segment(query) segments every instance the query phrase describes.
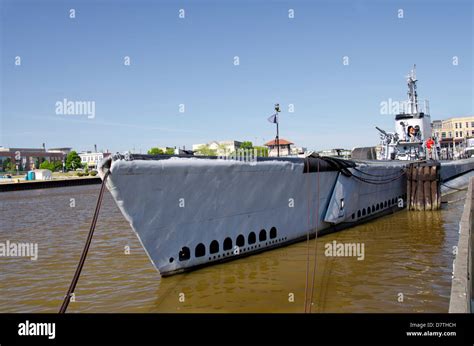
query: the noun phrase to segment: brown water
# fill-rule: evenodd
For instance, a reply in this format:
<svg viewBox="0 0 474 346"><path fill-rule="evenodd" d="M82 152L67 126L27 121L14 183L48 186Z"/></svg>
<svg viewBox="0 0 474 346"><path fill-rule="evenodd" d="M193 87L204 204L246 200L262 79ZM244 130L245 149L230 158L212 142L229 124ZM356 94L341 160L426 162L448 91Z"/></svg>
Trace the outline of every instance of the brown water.
<svg viewBox="0 0 474 346"><path fill-rule="evenodd" d="M136 237L107 191L90 251L76 290L76 301L70 304L68 312L302 312L304 308L306 274L307 242L301 243L185 274L162 279L153 267ZM451 285L452 247L457 244L459 223L463 201L444 205L442 211L421 213L403 211L351 229L321 237L317 241L316 272L312 311L317 312L447 312ZM0 242L38 242L38 259L0 257L0 312L57 312L73 275L85 241L99 189L99 185L0 193ZM324 245L333 241L364 244L365 258L359 261L356 257L325 257ZM463 194L449 196L453 200L461 198ZM125 253L125 246L130 246L130 254ZM71 207L71 199L75 200L75 207ZM398 300L403 293L403 302Z"/></svg>

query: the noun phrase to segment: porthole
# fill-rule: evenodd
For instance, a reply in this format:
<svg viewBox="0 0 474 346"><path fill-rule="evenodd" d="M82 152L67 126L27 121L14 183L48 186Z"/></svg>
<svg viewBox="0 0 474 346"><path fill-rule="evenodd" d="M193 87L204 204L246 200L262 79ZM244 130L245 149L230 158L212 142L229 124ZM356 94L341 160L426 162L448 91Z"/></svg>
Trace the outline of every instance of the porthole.
<svg viewBox="0 0 474 346"><path fill-rule="evenodd" d="M179 253L179 260L182 261L188 260L190 257L190 251L188 247L183 247Z"/></svg>
<svg viewBox="0 0 474 346"><path fill-rule="evenodd" d="M195 249L195 257L201 257L205 256L205 248L204 244L201 243L197 245Z"/></svg>
<svg viewBox="0 0 474 346"><path fill-rule="evenodd" d="M371 212L371 210L370 205L367 209L367 214L370 214Z"/></svg>
<svg viewBox="0 0 474 346"><path fill-rule="evenodd" d="M169 260L169 263L173 263L174 262L174 258L172 256Z"/></svg>
<svg viewBox="0 0 474 346"><path fill-rule="evenodd" d="M365 216L366 214L366 210L364 207L362 211L362 216Z"/></svg>
<svg viewBox="0 0 474 346"><path fill-rule="evenodd" d="M217 240L213 240L210 245L210 254L218 253L219 251L219 244Z"/></svg>
<svg viewBox="0 0 474 346"><path fill-rule="evenodd" d="M245 245L245 237L243 235L239 235L236 240L236 245L239 247L241 247Z"/></svg>
<svg viewBox="0 0 474 346"><path fill-rule="evenodd" d="M361 217L361 212L362 211L358 210L357 215L358 219L359 218Z"/></svg>
<svg viewBox="0 0 474 346"><path fill-rule="evenodd" d="M387 208L388 204L386 200L384 203L384 208Z"/></svg>
<svg viewBox="0 0 474 346"><path fill-rule="evenodd" d="M272 227L270 230L270 239L273 239L277 237L277 231L275 227Z"/></svg>
<svg viewBox="0 0 474 346"><path fill-rule="evenodd" d="M262 229L259 234L259 241L261 242L266 240L267 238L266 230L264 229Z"/></svg>
<svg viewBox="0 0 474 346"><path fill-rule="evenodd" d="M232 249L232 239L230 237L226 237L224 241L223 248L224 251Z"/></svg>
<svg viewBox="0 0 474 346"><path fill-rule="evenodd" d="M375 206L373 204L372 208L372 212L375 212Z"/></svg>
<svg viewBox="0 0 474 346"><path fill-rule="evenodd" d="M248 244L254 244L256 241L256 236L254 232L251 232L248 237Z"/></svg>
<svg viewBox="0 0 474 346"><path fill-rule="evenodd" d="M352 219L355 219L355 213L352 214Z"/></svg>

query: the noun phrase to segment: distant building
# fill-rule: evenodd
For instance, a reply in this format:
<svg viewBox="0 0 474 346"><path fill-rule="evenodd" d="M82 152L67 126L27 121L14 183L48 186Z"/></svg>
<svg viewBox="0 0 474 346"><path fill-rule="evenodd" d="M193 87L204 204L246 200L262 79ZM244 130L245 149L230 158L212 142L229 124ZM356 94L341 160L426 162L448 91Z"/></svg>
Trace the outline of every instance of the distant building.
<svg viewBox="0 0 474 346"><path fill-rule="evenodd" d="M208 147L208 149L215 150L218 156L222 156L227 155L239 149L242 144L242 142L233 140L230 140L226 141L213 141L208 143L198 144L193 144L192 146L192 150L193 152L197 152L204 147Z"/></svg>
<svg viewBox="0 0 474 346"><path fill-rule="evenodd" d="M94 152L86 151L88 152L84 152L77 154L81 157L81 162L83 165L87 164L88 169L97 169L99 162L103 160L105 158L111 155L112 154L108 152L102 153L104 152Z"/></svg>
<svg viewBox="0 0 474 346"><path fill-rule="evenodd" d="M351 158L353 159L368 160L376 160L379 155L380 151L380 147L378 146L374 146L370 147L357 147L351 150Z"/></svg>
<svg viewBox="0 0 474 346"><path fill-rule="evenodd" d="M303 156L306 151L306 148L300 147L295 146L293 142L287 140L280 137L279 142L279 148L280 148L279 152L280 156ZM272 140L264 144L264 146L268 147L269 153L268 151L268 156L273 157L278 157L278 148L276 140Z"/></svg>
<svg viewBox="0 0 474 346"><path fill-rule="evenodd" d="M49 147L48 152L61 152L65 154L67 156L72 150L73 149L69 147L66 147L62 148L50 148Z"/></svg>
<svg viewBox="0 0 474 346"><path fill-rule="evenodd" d="M272 140L264 144L266 146L269 148L269 153L268 153L270 157L277 157L279 152L280 157L281 156L290 156L291 154L291 147L294 143L289 141L282 138L278 140L278 144L276 140ZM278 147L279 147L279 151L278 152Z"/></svg>
<svg viewBox="0 0 474 346"><path fill-rule="evenodd" d="M432 131L433 136L437 138L439 142L443 143L444 142L456 143L460 142L465 138L470 137L474 137L474 116L468 116L464 117L455 117L443 120L436 120L431 123Z"/></svg>
<svg viewBox="0 0 474 346"><path fill-rule="evenodd" d="M34 169L35 175L35 179L38 180L51 180L52 178L52 173L50 170L46 169L36 169L35 171Z"/></svg>
<svg viewBox="0 0 474 346"><path fill-rule="evenodd" d="M59 161L64 162L66 155L63 151L54 151L46 150L43 148L8 148L0 147L0 170L4 171L5 167L8 162L13 162L14 164L18 164L18 170L23 171L32 170L39 167L42 162L46 161L52 162Z"/></svg>
<svg viewBox="0 0 474 346"><path fill-rule="evenodd" d="M164 152L162 153L166 153L165 154L169 152L170 154L171 152L172 151L174 155L180 154L179 153L179 149L178 149L174 147L158 147L158 148Z"/></svg>
<svg viewBox="0 0 474 346"><path fill-rule="evenodd" d="M335 148L337 149L332 149L324 150L317 152L320 156L326 156L335 157L346 158L346 159L351 157L351 153L352 151L347 149L343 149Z"/></svg>

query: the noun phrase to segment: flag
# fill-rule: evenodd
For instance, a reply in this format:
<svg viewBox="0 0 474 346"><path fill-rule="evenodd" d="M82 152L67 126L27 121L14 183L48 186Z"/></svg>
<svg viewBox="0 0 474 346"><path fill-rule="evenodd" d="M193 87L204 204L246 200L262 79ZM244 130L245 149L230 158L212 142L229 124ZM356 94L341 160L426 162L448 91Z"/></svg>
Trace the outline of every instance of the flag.
<svg viewBox="0 0 474 346"><path fill-rule="evenodd" d="M278 123L277 113L275 113L275 114L269 117L268 120L269 122L274 123Z"/></svg>

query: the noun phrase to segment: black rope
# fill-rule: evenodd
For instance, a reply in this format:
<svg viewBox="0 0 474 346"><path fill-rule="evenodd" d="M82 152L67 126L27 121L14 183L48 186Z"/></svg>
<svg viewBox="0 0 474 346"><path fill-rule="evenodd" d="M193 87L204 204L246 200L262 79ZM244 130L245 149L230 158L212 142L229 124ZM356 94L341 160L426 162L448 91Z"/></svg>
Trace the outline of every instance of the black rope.
<svg viewBox="0 0 474 346"><path fill-rule="evenodd" d="M403 177L406 173L404 172L398 176L390 179L384 180L371 180L354 175L352 175L352 177L360 181L368 184L379 185L383 185L397 180Z"/></svg>
<svg viewBox="0 0 474 346"><path fill-rule="evenodd" d="M87 255L92 239L93 234L95 229L102 201L106 183L107 178L111 170L107 170L102 181L102 183L95 210L91 225L87 239L79 262L75 273L67 293L65 297L61 307L59 313L65 313L69 304L72 295L75 289L81 273L84 264L86 259Z"/></svg>
<svg viewBox="0 0 474 346"><path fill-rule="evenodd" d="M356 175L348 169L351 168L358 172L376 177L379 175L375 175L368 173L364 172L354 167L350 167L346 162L342 160L329 157L319 157L323 160L339 171L344 175L348 177L352 177L360 181L368 184L377 185L383 185L397 180L401 178L407 173L402 169L400 174L397 176L392 178L386 179L377 180L368 178L364 178ZM383 176L390 177L392 174L384 175Z"/></svg>
<svg viewBox="0 0 474 346"><path fill-rule="evenodd" d="M380 174L382 175L368 173L358 169L354 167L353 169L358 172L365 175L375 177L385 177L393 175L398 174L405 171L403 169L400 169L399 171L388 174Z"/></svg>

